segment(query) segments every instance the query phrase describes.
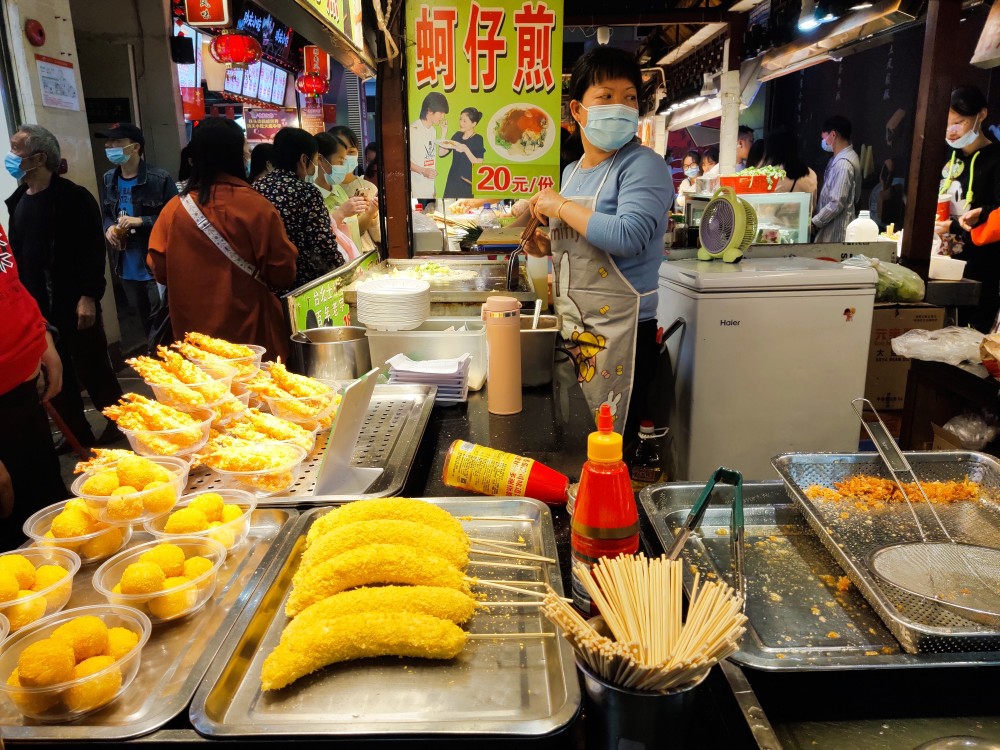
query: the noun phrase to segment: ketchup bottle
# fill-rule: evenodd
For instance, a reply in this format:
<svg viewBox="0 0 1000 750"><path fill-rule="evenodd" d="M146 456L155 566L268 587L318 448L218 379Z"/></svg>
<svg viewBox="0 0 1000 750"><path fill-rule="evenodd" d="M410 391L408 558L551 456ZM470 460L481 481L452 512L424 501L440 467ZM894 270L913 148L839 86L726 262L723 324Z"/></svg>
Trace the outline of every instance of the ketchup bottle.
<svg viewBox="0 0 1000 750"><path fill-rule="evenodd" d="M598 431L590 434L588 440L588 459L584 465L577 494L571 528L571 544L573 561L585 564L589 570L601 557L613 558L623 554L633 554L638 550L639 538L638 515L628 469L622 458L622 437L613 431L613 421L608 404L602 404L598 416ZM574 604L581 612L592 613L592 604L574 566L572 584Z"/></svg>

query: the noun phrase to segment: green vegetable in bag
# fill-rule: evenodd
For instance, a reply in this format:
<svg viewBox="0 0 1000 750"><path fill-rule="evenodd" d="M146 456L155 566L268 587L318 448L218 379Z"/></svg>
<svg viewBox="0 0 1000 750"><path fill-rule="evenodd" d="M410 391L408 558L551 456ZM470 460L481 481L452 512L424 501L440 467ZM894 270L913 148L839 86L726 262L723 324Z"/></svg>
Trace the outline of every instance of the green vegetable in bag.
<svg viewBox="0 0 1000 750"><path fill-rule="evenodd" d="M889 263L859 255L843 261L843 265L854 267L868 267L877 270L878 278L876 289L876 301L895 302L919 302L924 299L925 291L925 284L922 278L914 271L896 263Z"/></svg>

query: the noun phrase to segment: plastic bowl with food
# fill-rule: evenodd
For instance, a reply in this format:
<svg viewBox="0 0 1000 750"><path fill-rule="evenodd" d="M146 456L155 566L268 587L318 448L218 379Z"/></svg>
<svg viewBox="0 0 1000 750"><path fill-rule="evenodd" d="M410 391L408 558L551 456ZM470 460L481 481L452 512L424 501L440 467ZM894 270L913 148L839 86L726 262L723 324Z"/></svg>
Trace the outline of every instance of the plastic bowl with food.
<svg viewBox="0 0 1000 750"><path fill-rule="evenodd" d="M142 650L150 637L151 625L149 618L141 612L129 607L102 604L66 610L32 624L0 644L0 692L26 717L45 722L63 722L75 719L109 705L128 690L139 670ZM99 619L107 630L115 629L112 641L105 633L106 644L101 653L85 656L97 650L101 633L94 634L93 625L81 630L79 645L72 641L72 621L82 617ZM24 686L21 671L31 664L18 664L26 650L43 640L50 640L51 648L36 646L25 654L26 661L48 659L32 680L48 684ZM50 638L60 628L63 635ZM70 678L61 680L60 672Z"/></svg>
<svg viewBox="0 0 1000 750"><path fill-rule="evenodd" d="M243 544L249 534L252 514L257 504L256 494L236 489L220 489L194 493L184 496L172 512L148 522L144 526L145 530L162 541L170 542L181 537L190 538L194 537L214 539L223 545L228 553ZM239 507L240 515L229 519L230 511L224 510L231 506Z"/></svg>
<svg viewBox="0 0 1000 750"><path fill-rule="evenodd" d="M130 541L132 534L131 526L112 525L99 521L82 498L55 503L40 510L28 518L23 527L24 534L32 540L35 546L41 548L58 547L76 552L84 565L101 561L120 551ZM88 528L95 528L88 533L76 534L71 526L83 520L75 511L90 516L93 522ZM75 508L74 503L82 503L84 508ZM55 537L53 529L64 535Z"/></svg>
<svg viewBox="0 0 1000 750"><path fill-rule="evenodd" d="M212 424L217 415L209 408L199 407L186 412L196 420L196 424L179 428L160 430L134 430L118 427L128 440L134 452L142 456L150 457L159 456L183 456L188 455L203 447L208 440Z"/></svg>
<svg viewBox="0 0 1000 750"><path fill-rule="evenodd" d="M107 560L94 573L93 584L96 591L114 605L133 607L148 615L153 624L176 620L199 611L211 598L215 590L219 569L227 557L226 547L214 539L183 535L170 540L158 539L132 547ZM163 570L163 576L144 577L139 582L139 588L145 587L149 590L130 593L121 593L122 576L132 563L139 563L143 554L165 544L173 545L183 550L185 561L182 572L191 572L191 575L169 575ZM187 561L197 557L209 561L187 571Z"/></svg>
<svg viewBox="0 0 1000 750"><path fill-rule="evenodd" d="M294 397L275 397L264 395L263 397L268 406L269 411L275 416L300 424L308 420L314 420L318 422L321 429L327 429L332 425L333 415L341 399L340 394L332 390L328 393L314 396Z"/></svg>
<svg viewBox="0 0 1000 750"><path fill-rule="evenodd" d="M46 616L60 611L67 603L71 597L74 577L81 567L80 558L75 552L57 547L44 548L26 548L0 554L0 571L9 571L15 576L19 589L14 598L0 602L0 613L8 619L10 632L15 632ZM20 556L20 560L4 560ZM26 570L29 563L33 571Z"/></svg>
<svg viewBox="0 0 1000 750"><path fill-rule="evenodd" d="M162 385L145 381L152 390L157 401L175 408L187 411L200 407L211 408L212 404L217 403L228 394L237 372L235 368L219 363L206 363L203 367L197 368L206 378L202 381L191 383ZM192 391L196 393L197 402L192 401Z"/></svg>
<svg viewBox="0 0 1000 750"><path fill-rule="evenodd" d="M323 428L318 420L310 418L304 418L299 420L290 420L307 432L308 434L299 437L295 437L276 441L284 444L297 445L306 450L307 455L311 454L315 446L317 435Z"/></svg>
<svg viewBox="0 0 1000 750"><path fill-rule="evenodd" d="M165 469L170 476L169 482L135 492L120 494L101 495L84 492L84 486L90 478L97 474L116 469L117 463L107 465L80 475L71 486L71 493L85 500L91 512L99 521L113 525L124 525L142 523L172 510L186 487L190 465L187 460L177 457L143 457Z"/></svg>
<svg viewBox="0 0 1000 750"><path fill-rule="evenodd" d="M235 369L236 373L234 379L239 382L244 382L254 377L260 369L261 360L266 351L266 347L250 344L246 344L247 348L253 351L253 355L244 357L230 358L208 355L206 359L190 358L193 363L200 368L208 368L214 365L224 364Z"/></svg>
<svg viewBox="0 0 1000 750"><path fill-rule="evenodd" d="M286 492L294 484L298 477L298 468L307 455L307 451L299 445L271 441L258 443L241 448L231 454L231 458L217 454L204 461L220 478L225 487L245 490L256 493L259 498ZM243 466L260 466L263 468L237 468Z"/></svg>

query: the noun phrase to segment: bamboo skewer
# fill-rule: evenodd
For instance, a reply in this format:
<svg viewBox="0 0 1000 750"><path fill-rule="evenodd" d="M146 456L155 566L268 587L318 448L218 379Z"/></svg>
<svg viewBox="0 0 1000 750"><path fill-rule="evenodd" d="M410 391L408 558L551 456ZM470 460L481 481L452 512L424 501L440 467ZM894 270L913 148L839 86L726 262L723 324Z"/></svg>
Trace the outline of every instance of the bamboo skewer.
<svg viewBox="0 0 1000 750"><path fill-rule="evenodd" d="M510 551L506 552L483 550L471 548L470 553L479 554L487 556L504 557L528 560L533 561L551 563L556 563L556 559L530 553Z"/></svg>
<svg viewBox="0 0 1000 750"><path fill-rule="evenodd" d="M545 598L548 594L545 592L517 588L513 586L486 580L467 577L466 581L473 585L482 585L490 588L494 588L520 594L541 598ZM562 601L567 602L571 602L572 600L563 598Z"/></svg>
<svg viewBox="0 0 1000 750"><path fill-rule="evenodd" d="M532 632L528 633L467 633L467 640L521 640L527 638L548 638L555 637L555 633L545 632Z"/></svg>
<svg viewBox="0 0 1000 750"><path fill-rule="evenodd" d="M480 544L497 547L504 549L509 546L520 547L525 547L527 543L523 542L498 540L490 540L479 538L469 537L469 541L474 544Z"/></svg>
<svg viewBox="0 0 1000 750"><path fill-rule="evenodd" d="M512 563L508 563L489 561L470 560L469 563L470 566L476 565L484 567L511 569L526 571L539 571L542 569L538 566L523 565Z"/></svg>
<svg viewBox="0 0 1000 750"><path fill-rule="evenodd" d="M501 607L505 606L516 607L531 607L542 606L542 601L497 601L479 601L475 604L480 607Z"/></svg>

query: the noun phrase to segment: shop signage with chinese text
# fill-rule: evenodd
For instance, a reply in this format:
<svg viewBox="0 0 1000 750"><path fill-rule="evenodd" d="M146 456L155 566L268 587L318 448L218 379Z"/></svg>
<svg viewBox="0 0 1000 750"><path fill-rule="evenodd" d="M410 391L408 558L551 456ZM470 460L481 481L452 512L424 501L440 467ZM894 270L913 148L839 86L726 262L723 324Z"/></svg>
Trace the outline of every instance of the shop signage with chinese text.
<svg viewBox="0 0 1000 750"><path fill-rule="evenodd" d="M196 27L228 27L231 21L229 0L185 0L184 7L186 21L189 26Z"/></svg>

